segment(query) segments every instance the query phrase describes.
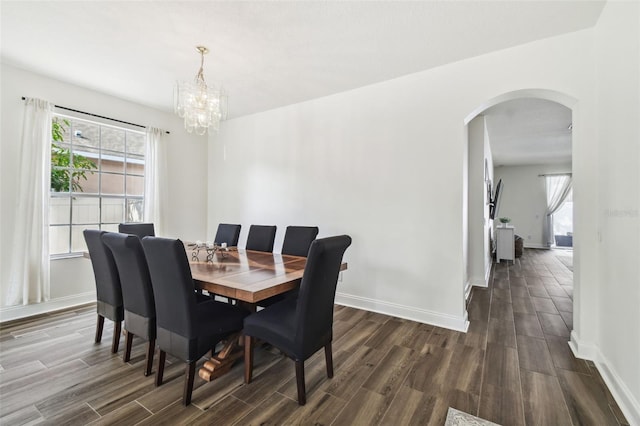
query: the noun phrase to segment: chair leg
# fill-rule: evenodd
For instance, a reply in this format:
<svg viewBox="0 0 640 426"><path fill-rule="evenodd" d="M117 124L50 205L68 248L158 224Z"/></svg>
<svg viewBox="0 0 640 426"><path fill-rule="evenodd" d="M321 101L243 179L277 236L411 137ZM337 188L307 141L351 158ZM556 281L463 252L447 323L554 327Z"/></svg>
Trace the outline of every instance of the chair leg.
<svg viewBox="0 0 640 426"><path fill-rule="evenodd" d="M162 383L163 379L163 375L165 364L166 356L166 352L162 350L159 350L158 365L157 371L156 374L156 386L160 386Z"/></svg>
<svg viewBox="0 0 640 426"><path fill-rule="evenodd" d="M325 358L326 362L327 376L328 378L332 378L334 373L333 370L332 349L332 344L333 343L329 342L325 345Z"/></svg>
<svg viewBox="0 0 640 426"><path fill-rule="evenodd" d="M253 360L253 339L251 336L245 335L244 340L244 353L245 383L248 384L252 381Z"/></svg>
<svg viewBox="0 0 640 426"><path fill-rule="evenodd" d="M151 375L152 369L153 360L155 349L155 339L150 339L148 342L147 346L146 361L146 366L144 375L147 376Z"/></svg>
<svg viewBox="0 0 640 426"><path fill-rule="evenodd" d="M306 391L305 387L304 366L304 361L297 361L296 359L295 363L296 377L297 385L298 401L299 405L306 405Z"/></svg>
<svg viewBox="0 0 640 426"><path fill-rule="evenodd" d="M121 321L114 322L114 332L112 346L112 353L117 353L118 351L120 338L121 330L121 323Z"/></svg>
<svg viewBox="0 0 640 426"><path fill-rule="evenodd" d="M191 399L194 381L195 376L195 372L196 360L187 363L186 369L185 382L183 396L183 405L187 406L191 403Z"/></svg>
<svg viewBox="0 0 640 426"><path fill-rule="evenodd" d="M98 314L97 317L97 322L95 338L95 342L98 343L101 341L103 331L104 323L104 319L105 319L102 315Z"/></svg>
<svg viewBox="0 0 640 426"><path fill-rule="evenodd" d="M125 336L126 334L125 343L125 347L123 357L123 362L129 362L130 360L131 351L133 338L134 337L133 333L129 332L125 330Z"/></svg>

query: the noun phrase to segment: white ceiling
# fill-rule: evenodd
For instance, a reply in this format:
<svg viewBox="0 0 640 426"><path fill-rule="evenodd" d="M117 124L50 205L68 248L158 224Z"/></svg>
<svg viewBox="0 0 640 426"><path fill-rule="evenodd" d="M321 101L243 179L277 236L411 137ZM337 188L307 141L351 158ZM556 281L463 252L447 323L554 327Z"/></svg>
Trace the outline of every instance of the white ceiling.
<svg viewBox="0 0 640 426"><path fill-rule="evenodd" d="M498 1L350 2L300 1L296 2L128 1L3 1L1 5L1 56L3 62L125 99L171 111L174 81L193 78L199 65L199 57L194 47L201 43L212 51L205 59L205 76L209 82L221 82L228 91L230 118L241 116L340 92L528 42L590 27L597 23L604 1Z"/></svg>
<svg viewBox="0 0 640 426"><path fill-rule="evenodd" d="M210 83L222 83L229 94L229 118L238 117L348 90L540 39L595 26L604 1L409 1L356 2L294 1L287 2L141 1L1 1L1 53L3 62L75 84L163 110L172 110L173 87L176 80L192 79L200 65L195 45L206 45L212 52L205 57L205 76ZM535 164L569 162L571 157L570 111L557 103L529 99L500 104L485 112L496 165Z"/></svg>
<svg viewBox="0 0 640 426"><path fill-rule="evenodd" d="M519 99L501 103L484 111L484 115L492 151L494 166L504 166L542 164L556 164L571 163L572 158L571 153L572 133L569 127L572 122L572 113L570 109L557 103L540 99Z"/></svg>

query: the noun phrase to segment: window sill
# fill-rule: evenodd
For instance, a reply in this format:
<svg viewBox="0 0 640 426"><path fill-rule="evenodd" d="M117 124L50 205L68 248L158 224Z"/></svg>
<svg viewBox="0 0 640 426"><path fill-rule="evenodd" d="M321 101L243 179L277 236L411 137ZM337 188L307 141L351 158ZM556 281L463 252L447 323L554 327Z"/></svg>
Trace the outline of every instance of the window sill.
<svg viewBox="0 0 640 426"><path fill-rule="evenodd" d="M50 255L50 261L62 260L66 259L79 258L83 257L85 255L81 252L77 252L75 253L68 253L64 254Z"/></svg>

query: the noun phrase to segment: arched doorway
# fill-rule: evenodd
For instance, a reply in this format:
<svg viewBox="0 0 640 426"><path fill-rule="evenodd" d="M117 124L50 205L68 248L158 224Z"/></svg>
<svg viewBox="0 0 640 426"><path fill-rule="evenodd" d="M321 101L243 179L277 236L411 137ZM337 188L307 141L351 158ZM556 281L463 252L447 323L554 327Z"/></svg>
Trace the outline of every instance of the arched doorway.
<svg viewBox="0 0 640 426"><path fill-rule="evenodd" d="M464 120L467 130L469 144L477 141L472 140L475 134L479 134L475 120L492 107L512 101L527 99L535 99L553 102L569 109L570 113L571 136L572 143L571 154L572 161L575 146L579 141L581 127L577 100L572 97L556 91L541 89L523 89L502 94L487 100L474 109ZM472 185L467 184L467 196L469 219L468 217L467 254L466 262L471 285L479 285L482 280L478 278L484 272L488 279L488 270L471 270L471 259L481 257L485 259L491 255L484 252L478 253L477 250L485 250L489 246L486 242L487 228L492 229L491 223L484 223L483 227L478 232L478 226L474 227L479 221L471 217L474 213L471 201L473 196L468 192L472 190ZM580 299L571 293L573 313L568 320L569 329L573 330L573 319L579 315L580 309ZM578 237L575 241L574 260L575 270L579 269L581 252ZM575 288L579 289L580 283L580 275L578 270L573 276L572 283ZM579 236L581 223L577 222L575 231ZM470 232L476 232L475 241ZM469 179L472 179L470 168L468 172ZM468 289L465 289L465 295L469 295ZM576 197L580 197L579 190ZM494 188L497 182L493 181ZM470 153L472 148L468 148Z"/></svg>

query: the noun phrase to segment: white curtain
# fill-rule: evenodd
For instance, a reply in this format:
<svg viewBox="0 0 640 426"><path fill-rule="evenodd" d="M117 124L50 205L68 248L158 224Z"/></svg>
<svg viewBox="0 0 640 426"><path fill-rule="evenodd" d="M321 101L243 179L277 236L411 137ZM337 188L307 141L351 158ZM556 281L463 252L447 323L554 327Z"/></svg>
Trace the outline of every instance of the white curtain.
<svg viewBox="0 0 640 426"><path fill-rule="evenodd" d="M572 179L570 175L560 175L556 176L545 176L545 182L547 203L546 214L543 223L543 236L547 246L550 247L554 244L553 225L553 214L562 207L567 196L571 193L572 187Z"/></svg>
<svg viewBox="0 0 640 426"><path fill-rule="evenodd" d="M167 148L163 140L164 131L156 128L148 127L146 131L145 174L145 183L144 218L145 222L153 222L156 235L162 236L166 235L166 210L167 176Z"/></svg>
<svg viewBox="0 0 640 426"><path fill-rule="evenodd" d="M53 105L44 100L27 98L25 104L22 134L20 142L20 167L16 183L18 190L18 200L13 231L9 283L4 303L6 306L22 304L38 303L49 299L50 276L49 271L49 214L51 143L51 128Z"/></svg>

